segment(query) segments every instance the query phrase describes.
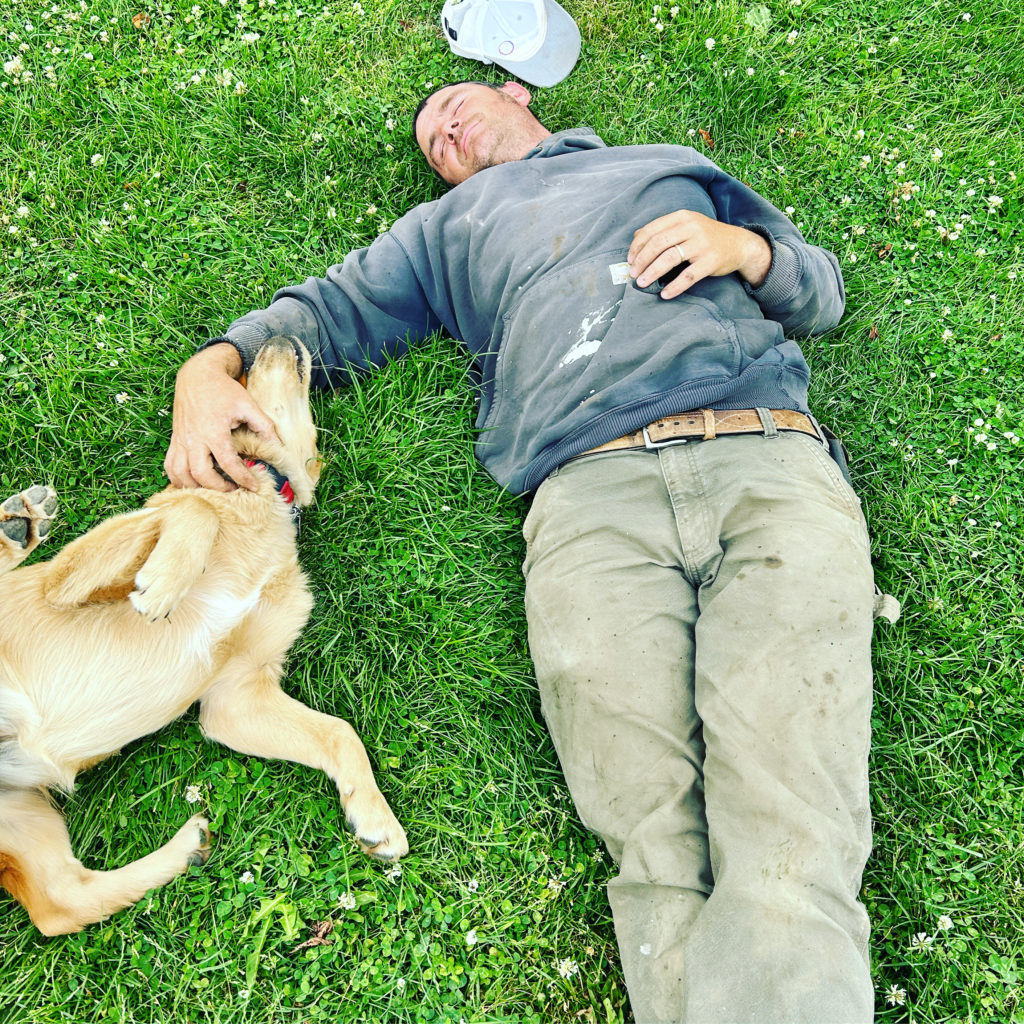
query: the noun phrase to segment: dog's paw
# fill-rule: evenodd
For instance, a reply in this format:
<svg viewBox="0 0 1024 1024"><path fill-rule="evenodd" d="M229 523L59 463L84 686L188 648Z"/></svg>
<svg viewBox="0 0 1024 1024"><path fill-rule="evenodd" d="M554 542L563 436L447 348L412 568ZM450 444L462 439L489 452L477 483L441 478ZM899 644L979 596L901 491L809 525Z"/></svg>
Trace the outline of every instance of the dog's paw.
<svg viewBox="0 0 1024 1024"><path fill-rule="evenodd" d="M56 492L48 486L37 485L8 498L0 504L0 553L20 559L26 556L48 536L58 507Z"/></svg>
<svg viewBox="0 0 1024 1024"><path fill-rule="evenodd" d="M345 826L347 831L354 835L362 850L372 858L384 861L396 861L410 851L405 831L392 812L386 801L379 792L365 794L355 791L345 799Z"/></svg>
<svg viewBox="0 0 1024 1024"><path fill-rule="evenodd" d="M184 585L178 580L165 573L158 578L152 580L144 565L135 578L133 591L129 594L129 601L139 614L152 621L167 617L178 607L188 590L188 584Z"/></svg>
<svg viewBox="0 0 1024 1024"><path fill-rule="evenodd" d="M211 850L211 836L208 820L201 815L195 815L179 829L169 844L180 848L183 855L184 867L202 865L207 861Z"/></svg>

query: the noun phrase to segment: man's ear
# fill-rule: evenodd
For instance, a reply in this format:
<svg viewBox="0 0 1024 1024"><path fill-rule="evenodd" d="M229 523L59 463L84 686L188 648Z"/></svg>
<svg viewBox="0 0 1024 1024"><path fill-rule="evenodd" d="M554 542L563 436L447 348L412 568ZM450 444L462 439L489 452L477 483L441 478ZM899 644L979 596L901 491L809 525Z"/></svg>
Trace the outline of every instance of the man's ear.
<svg viewBox="0 0 1024 1024"><path fill-rule="evenodd" d="M532 95L529 90L517 82L507 81L501 86L501 90L511 97L522 106L527 107L532 99Z"/></svg>

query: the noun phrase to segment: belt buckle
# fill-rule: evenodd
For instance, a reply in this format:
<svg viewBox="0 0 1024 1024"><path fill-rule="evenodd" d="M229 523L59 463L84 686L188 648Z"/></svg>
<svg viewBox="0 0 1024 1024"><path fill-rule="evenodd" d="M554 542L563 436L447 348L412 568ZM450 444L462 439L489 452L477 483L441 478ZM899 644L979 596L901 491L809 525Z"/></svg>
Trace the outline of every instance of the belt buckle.
<svg viewBox="0 0 1024 1024"><path fill-rule="evenodd" d="M676 438L671 438L660 442L652 440L649 433L647 424L641 428L646 450L657 450L668 447L687 443L689 439L684 437Z"/></svg>

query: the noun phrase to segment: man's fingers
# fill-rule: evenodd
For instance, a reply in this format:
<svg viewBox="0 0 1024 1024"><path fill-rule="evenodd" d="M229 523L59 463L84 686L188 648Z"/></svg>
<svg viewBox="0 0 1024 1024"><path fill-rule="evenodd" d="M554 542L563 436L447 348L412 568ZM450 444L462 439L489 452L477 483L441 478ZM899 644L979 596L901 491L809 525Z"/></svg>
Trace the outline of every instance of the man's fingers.
<svg viewBox="0 0 1024 1024"><path fill-rule="evenodd" d="M642 250L633 268L638 286L643 289L687 261L692 261L695 255L687 252L686 243L670 241L666 242L662 237L654 240Z"/></svg>
<svg viewBox="0 0 1024 1024"><path fill-rule="evenodd" d="M281 443L273 423L259 407L250 400L248 406L241 414L240 420L248 425L251 430L265 439L276 442Z"/></svg>
<svg viewBox="0 0 1024 1024"><path fill-rule="evenodd" d="M199 486L190 473L188 466L188 457L182 448L173 439L164 460L164 470L169 481L173 486L181 488L195 488Z"/></svg>
<svg viewBox="0 0 1024 1024"><path fill-rule="evenodd" d="M662 299L668 300L676 297L686 291L696 283L713 273L715 262L713 257L707 256L690 262L659 294Z"/></svg>
<svg viewBox="0 0 1024 1024"><path fill-rule="evenodd" d="M251 491L258 490L258 482L250 470L246 467L233 447L229 444L219 448L212 453L218 467L225 474L237 485ZM222 489L232 489L221 477L221 483L226 485Z"/></svg>
<svg viewBox="0 0 1024 1024"><path fill-rule="evenodd" d="M210 453L201 453L197 450L190 452L189 471L191 476L199 487L225 492L234 489L234 485L219 473L214 463L214 459Z"/></svg>

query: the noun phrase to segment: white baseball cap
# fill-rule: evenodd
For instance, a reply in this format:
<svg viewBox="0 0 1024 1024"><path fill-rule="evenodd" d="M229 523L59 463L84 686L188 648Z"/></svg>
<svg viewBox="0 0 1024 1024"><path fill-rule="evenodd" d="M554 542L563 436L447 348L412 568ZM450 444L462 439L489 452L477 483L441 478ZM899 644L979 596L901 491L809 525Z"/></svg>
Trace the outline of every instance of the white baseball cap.
<svg viewBox="0 0 1024 1024"><path fill-rule="evenodd" d="M565 78L577 61L581 46L580 32L570 15L554 0L445 0L441 15L442 27L453 53L489 64L494 63L527 83L540 87L553 86Z"/></svg>

